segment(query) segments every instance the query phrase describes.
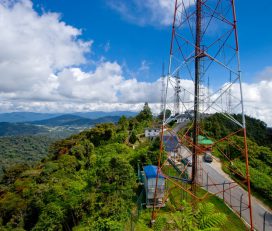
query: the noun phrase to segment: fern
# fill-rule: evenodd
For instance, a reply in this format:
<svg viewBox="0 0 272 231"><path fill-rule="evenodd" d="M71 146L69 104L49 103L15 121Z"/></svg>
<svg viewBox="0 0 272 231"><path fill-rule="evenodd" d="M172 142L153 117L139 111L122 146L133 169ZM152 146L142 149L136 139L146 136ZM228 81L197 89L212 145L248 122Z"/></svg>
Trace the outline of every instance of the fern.
<svg viewBox="0 0 272 231"><path fill-rule="evenodd" d="M205 217L203 216L208 216L214 213L215 209L214 205L211 203L201 203L199 206L198 213L196 214L196 218Z"/></svg>
<svg viewBox="0 0 272 231"><path fill-rule="evenodd" d="M158 217L156 220L154 225L153 228L154 231L163 231L165 226L166 226L166 218L164 217Z"/></svg>
<svg viewBox="0 0 272 231"><path fill-rule="evenodd" d="M202 230L200 231L220 231L220 228L207 228Z"/></svg>
<svg viewBox="0 0 272 231"><path fill-rule="evenodd" d="M191 231L196 231L197 229L195 225L194 224L193 219L193 215L190 207L189 206L182 212L178 212L171 214L172 217L175 224L175 226L178 230ZM186 212L187 210L188 212L188 213Z"/></svg>
<svg viewBox="0 0 272 231"><path fill-rule="evenodd" d="M216 213L214 205L210 203L202 203L204 204L200 204L198 212L195 217L198 224L198 228L202 230L202 229L213 228L218 228L218 227L223 225L227 220L227 218L225 214L220 213Z"/></svg>
<svg viewBox="0 0 272 231"><path fill-rule="evenodd" d="M158 217L153 227L153 231L162 231L171 226L171 230L190 231L221 231L220 227L225 224L227 220L227 216L225 214L216 212L215 206L211 203L201 203L194 213L191 206L187 202L183 201L183 210L171 213L171 218L168 223L165 217Z"/></svg>

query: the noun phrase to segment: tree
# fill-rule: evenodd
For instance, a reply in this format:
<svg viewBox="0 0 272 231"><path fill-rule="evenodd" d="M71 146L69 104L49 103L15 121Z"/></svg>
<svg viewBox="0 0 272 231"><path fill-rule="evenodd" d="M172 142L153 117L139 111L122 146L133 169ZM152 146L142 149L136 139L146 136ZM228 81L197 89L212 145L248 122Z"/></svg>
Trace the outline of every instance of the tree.
<svg viewBox="0 0 272 231"><path fill-rule="evenodd" d="M29 168L30 167L26 164L16 164L12 166L11 166L7 169L3 169L3 171L4 175L1 183L7 184L11 184L15 182L16 178L20 176L21 173Z"/></svg>
<svg viewBox="0 0 272 231"><path fill-rule="evenodd" d="M165 111L165 119L168 119L171 115L171 110L167 109ZM164 111L162 111L161 113L160 111L159 118L159 119L163 120Z"/></svg>
<svg viewBox="0 0 272 231"><path fill-rule="evenodd" d="M118 122L119 128L120 126L120 130L124 131L125 130L128 128L129 124L129 122L127 118L125 118L127 117L123 115L123 117L122 115Z"/></svg>
<svg viewBox="0 0 272 231"><path fill-rule="evenodd" d="M38 222L34 228L34 230L47 230L51 231L58 230L62 230L62 224L64 220L65 215L65 211L64 211L62 206L60 206L55 203L49 203L44 209L39 217L39 218Z"/></svg>
<svg viewBox="0 0 272 231"><path fill-rule="evenodd" d="M109 123L107 124L99 124L97 125L89 131L88 131L86 135L89 140L96 146L98 146L108 141L113 137L115 132L115 128L114 124Z"/></svg>
<svg viewBox="0 0 272 231"><path fill-rule="evenodd" d="M131 133L130 137L129 138L129 142L132 144L134 144L137 140L136 132L133 130Z"/></svg>
<svg viewBox="0 0 272 231"><path fill-rule="evenodd" d="M152 114L151 110L147 102L146 101L142 110L136 117L136 118L139 122L144 121L151 121L153 117Z"/></svg>

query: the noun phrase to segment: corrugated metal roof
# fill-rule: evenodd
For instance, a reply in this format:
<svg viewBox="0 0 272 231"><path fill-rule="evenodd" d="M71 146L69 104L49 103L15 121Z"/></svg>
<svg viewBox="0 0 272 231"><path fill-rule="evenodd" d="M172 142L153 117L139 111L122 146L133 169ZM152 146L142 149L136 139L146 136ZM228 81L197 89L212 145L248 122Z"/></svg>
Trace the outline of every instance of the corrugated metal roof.
<svg viewBox="0 0 272 231"><path fill-rule="evenodd" d="M198 143L204 145L212 145L213 143L214 142L206 137L199 135L198 138Z"/></svg>
<svg viewBox="0 0 272 231"><path fill-rule="evenodd" d="M179 142L177 137L175 136L164 136L163 138L163 142L165 146L165 150L168 152L170 151L174 151L178 146Z"/></svg>
<svg viewBox="0 0 272 231"><path fill-rule="evenodd" d="M146 165L148 166L144 166L144 171L147 178L156 178L157 174L157 166L151 165ZM163 178L165 177L160 174L159 175L159 178Z"/></svg>

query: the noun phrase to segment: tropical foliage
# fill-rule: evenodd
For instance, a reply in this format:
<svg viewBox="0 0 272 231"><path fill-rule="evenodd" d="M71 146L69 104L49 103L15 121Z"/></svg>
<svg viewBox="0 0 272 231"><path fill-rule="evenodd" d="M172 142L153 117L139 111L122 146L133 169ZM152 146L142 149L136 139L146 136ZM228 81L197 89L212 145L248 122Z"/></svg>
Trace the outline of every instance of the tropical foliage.
<svg viewBox="0 0 272 231"><path fill-rule="evenodd" d="M183 201L182 204L183 205L181 210L175 210L170 213L160 213L151 229L148 226L148 216L142 216L139 222L142 225L140 226L142 230L157 231L169 231L173 230L188 231L217 231L221 230L222 226L227 222L227 216L223 213L218 212L215 207L212 203L200 203L193 213L192 208L187 202ZM138 230L138 227L135 228Z"/></svg>
<svg viewBox="0 0 272 231"><path fill-rule="evenodd" d="M272 173L272 140L271 129L269 129L265 123L257 119L246 116L247 134L247 139L249 159L251 180L251 184L254 192L259 193L263 199L272 202L272 179L271 181ZM242 180L239 174L239 170L245 177L246 173L245 162L245 157L239 148L244 146L243 133L239 131L236 135L232 136L227 141L219 142L214 150L216 154L220 157L222 161L225 161L227 168L223 169L231 174L236 180ZM236 125L221 114L214 114L203 121L204 130L208 136L213 137L218 140L239 129L238 125ZM241 115L233 115L236 120L241 121ZM230 163L222 154L223 153L227 154L228 158L232 160ZM231 169L235 171L228 171Z"/></svg>
<svg viewBox="0 0 272 231"><path fill-rule="evenodd" d="M0 230L109 230L124 230L125 225L130 216L130 211L134 203L137 190L136 170L138 164L156 163L158 151L158 141L144 140L136 143L135 149L132 148L128 138L134 133L143 133L145 126L149 126L152 121L152 114L147 104L137 118L128 119L123 116L117 124L100 124L91 129L72 136L66 139L55 142L49 150L49 155L35 167L31 167L18 165L5 171L0 187Z"/></svg>
<svg viewBox="0 0 272 231"><path fill-rule="evenodd" d="M8 172L10 168L21 168L25 165L28 166L32 166L40 161L48 155L49 147L56 139L46 136L11 136L9 137L0 137L0 180L4 172Z"/></svg>
<svg viewBox="0 0 272 231"><path fill-rule="evenodd" d="M139 187L136 176L138 166L149 164L157 164L159 149L159 139L148 140L141 137L145 127L152 126L153 121L151 111L147 103L142 110L135 118L121 117L117 124L110 123L97 125L93 128L54 143L50 148L47 155L33 167L22 165L17 165L5 170L0 187L0 230L6 230L126 230L139 192ZM192 213L192 208L184 202L181 210L170 206L167 220L164 215L158 216L152 230L219 230L226 220L226 216L216 211L211 204L202 204L197 208L196 213ZM150 230L145 221L143 230ZM163 153L162 161L167 157ZM265 150L260 149L260 154Z"/></svg>

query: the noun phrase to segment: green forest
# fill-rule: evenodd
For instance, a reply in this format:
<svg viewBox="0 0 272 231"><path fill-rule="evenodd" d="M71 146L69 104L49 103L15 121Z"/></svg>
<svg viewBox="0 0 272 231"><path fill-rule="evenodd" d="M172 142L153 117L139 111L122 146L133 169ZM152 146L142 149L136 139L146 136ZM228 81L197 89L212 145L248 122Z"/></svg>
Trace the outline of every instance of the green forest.
<svg viewBox="0 0 272 231"><path fill-rule="evenodd" d="M117 124L108 123L99 124L92 128L53 143L48 150L42 146L36 146L35 138L29 139L24 137L14 138L14 141L1 139L2 150L7 145L11 146L2 155L10 156L14 159L17 150L12 151L13 144L17 142L28 144L20 147L24 150L25 156L18 158L36 162L35 166L31 164L26 165L18 163L9 168L5 168L0 186L0 230L95 230L130 230L133 219L134 230L228 230L228 225L232 224L235 230L241 230L245 228L242 222L217 198L212 198L206 203L200 203L198 209L193 214L191 206L184 201L179 201L180 207L173 202L178 199L173 196L151 229L148 225L150 221L150 211L144 210L134 218L135 213L139 213L137 204L141 190L137 177L138 166L152 164L156 165L159 152L159 139L149 140L143 137L144 128L149 127L158 122L152 115L150 107L146 103L141 112L135 118L127 118L122 116ZM271 159L266 157L272 153L269 146L270 132L266 133L267 129L265 124L260 121L247 117L252 123L252 129L257 129L263 136L262 140L249 128L249 147L255 147L250 151L252 174L252 183L254 190L261 190L257 187L267 187L266 196L271 198ZM224 135L222 131L228 132L229 127L220 115L215 115L207 118L204 125L206 130L212 135L220 137ZM267 186L259 185L254 181L255 177L261 177L257 174L266 174L268 178ZM232 150L232 154L235 164L243 169L243 157ZM241 137L238 135L234 137L234 142L241 142ZM260 164L267 171L261 171L257 168ZM44 139L44 147L52 141ZM36 149L37 153L27 153L32 151ZM218 129L213 129L213 122ZM228 148L222 143L222 148Z"/></svg>
<svg viewBox="0 0 272 231"><path fill-rule="evenodd" d="M48 156L34 167L30 168L20 165L5 171L0 187L0 217L1 230L87 230L108 230L124 230L125 225L130 216L130 212L133 206L137 192L136 172L138 161L143 164L156 163L158 151L158 141L144 141L140 143L138 137L133 135L142 133L145 127L149 126L152 121L152 114L147 104L144 108L135 118L129 119L122 116L118 124L100 124L91 129L72 136L66 139L55 142L50 148ZM133 149L133 144L137 144L137 148Z"/></svg>
<svg viewBox="0 0 272 231"><path fill-rule="evenodd" d="M246 116L247 136L248 151L250 168L251 184L254 194L264 201L268 205L272 208L272 140L271 128L268 128L264 122L257 119ZM228 168L223 169L242 185L243 178L231 171L239 169L245 177L246 174L245 157L237 147L243 147L243 133L240 132L230 137L228 141L224 141L220 142L215 146L214 153L216 155L224 162ZM203 127L206 135L215 139L218 140L239 129L239 127L222 115L217 113L203 120ZM241 115L233 115L233 117L239 121L241 121ZM228 158L232 160L230 163L222 154L222 152L227 154Z"/></svg>
<svg viewBox="0 0 272 231"><path fill-rule="evenodd" d="M11 170L12 168L16 168L20 166L20 168L27 168L34 165L39 162L48 155L49 147L56 139L48 136L42 136L38 135L34 136L29 136L22 135L24 136L16 136L0 137L0 180L3 174L3 171Z"/></svg>

